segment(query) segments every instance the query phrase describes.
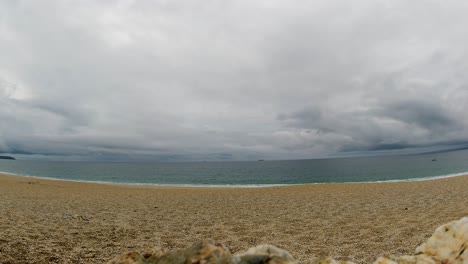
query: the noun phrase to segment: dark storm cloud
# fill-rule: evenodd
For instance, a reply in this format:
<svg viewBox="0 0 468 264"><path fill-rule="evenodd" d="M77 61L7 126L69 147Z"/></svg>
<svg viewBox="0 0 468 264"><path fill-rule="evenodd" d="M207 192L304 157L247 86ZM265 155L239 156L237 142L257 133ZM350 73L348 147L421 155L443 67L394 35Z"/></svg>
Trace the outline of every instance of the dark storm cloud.
<svg viewBox="0 0 468 264"><path fill-rule="evenodd" d="M382 0L336 1L225 1L205 2L183 1L51 1L0 1L0 152L18 154L23 158L141 160L217 160L275 158L303 158L332 156L355 151L371 154L394 150L426 150L463 145L468 141L468 83L467 20L468 4L460 1L386 1Z"/></svg>
<svg viewBox="0 0 468 264"><path fill-rule="evenodd" d="M435 132L441 130L454 130L459 129L459 124L446 109L437 104L437 102L429 103L431 102L413 101L406 101L402 101L393 103L385 106L385 108L378 110L378 114L385 118L392 118L408 124L414 124L422 128Z"/></svg>

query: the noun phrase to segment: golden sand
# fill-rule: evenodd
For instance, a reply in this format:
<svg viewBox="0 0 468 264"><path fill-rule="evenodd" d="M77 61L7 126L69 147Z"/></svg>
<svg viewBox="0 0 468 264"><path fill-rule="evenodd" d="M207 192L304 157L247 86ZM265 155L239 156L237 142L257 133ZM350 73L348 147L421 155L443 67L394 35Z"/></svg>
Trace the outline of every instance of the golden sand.
<svg viewBox="0 0 468 264"><path fill-rule="evenodd" d="M370 263L380 255L389 254L414 254L414 249L430 236L438 226L468 215L468 176L416 182L349 184L326 184L263 188L193 188L126 186L60 181L5 175L0 175L0 263L103 263L117 255L130 251L146 252L158 248L164 250L188 247L195 242L211 238L221 242L233 252L241 251L256 245L267 243L286 249L297 259L305 261L324 256L361 263Z"/></svg>

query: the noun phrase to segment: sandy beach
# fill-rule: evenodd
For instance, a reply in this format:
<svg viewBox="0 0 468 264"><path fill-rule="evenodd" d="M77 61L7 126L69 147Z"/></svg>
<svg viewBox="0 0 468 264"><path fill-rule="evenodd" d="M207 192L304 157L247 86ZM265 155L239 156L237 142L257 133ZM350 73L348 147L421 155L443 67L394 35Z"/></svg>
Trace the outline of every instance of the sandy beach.
<svg viewBox="0 0 468 264"><path fill-rule="evenodd" d="M186 247L199 240L213 239L221 242L234 253L259 244L269 243L290 251L297 260L310 261L317 257L326 256L362 263L370 263L382 254L411 254L417 246L431 235L437 226L468 215L468 176L416 182L349 184L325 184L264 188L203 188L157 187L111 185L60 181L5 175L0 175L0 263L103 263L117 255L130 251L146 252L156 250L168 250Z"/></svg>

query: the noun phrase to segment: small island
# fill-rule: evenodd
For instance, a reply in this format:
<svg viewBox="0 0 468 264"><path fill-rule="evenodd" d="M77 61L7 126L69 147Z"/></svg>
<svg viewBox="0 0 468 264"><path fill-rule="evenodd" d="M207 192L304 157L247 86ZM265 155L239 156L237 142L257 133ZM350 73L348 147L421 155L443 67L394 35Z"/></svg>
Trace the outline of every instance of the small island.
<svg viewBox="0 0 468 264"><path fill-rule="evenodd" d="M17 160L13 157L9 156L0 156L0 161L1 159L8 160Z"/></svg>

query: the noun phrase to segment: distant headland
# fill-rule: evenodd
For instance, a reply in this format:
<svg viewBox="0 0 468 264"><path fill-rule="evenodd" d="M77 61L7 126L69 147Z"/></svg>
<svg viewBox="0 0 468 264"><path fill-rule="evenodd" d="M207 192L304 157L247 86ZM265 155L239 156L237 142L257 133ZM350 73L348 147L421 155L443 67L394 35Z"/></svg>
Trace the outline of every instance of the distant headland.
<svg viewBox="0 0 468 264"><path fill-rule="evenodd" d="M9 156L0 156L0 159L11 160L17 160L13 157Z"/></svg>

